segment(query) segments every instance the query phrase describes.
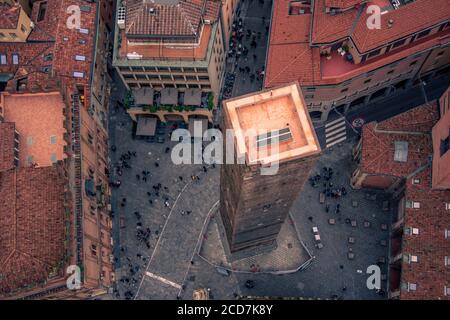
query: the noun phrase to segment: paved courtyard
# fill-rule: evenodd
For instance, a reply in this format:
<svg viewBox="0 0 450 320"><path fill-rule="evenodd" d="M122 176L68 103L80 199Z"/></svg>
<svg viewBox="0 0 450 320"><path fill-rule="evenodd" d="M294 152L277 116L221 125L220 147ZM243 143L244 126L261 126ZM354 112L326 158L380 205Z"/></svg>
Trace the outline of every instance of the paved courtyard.
<svg viewBox="0 0 450 320"><path fill-rule="evenodd" d="M352 140L341 146L324 152L317 165L316 171L321 172L324 166L333 168L333 186L344 186L348 194L339 200L325 196L325 203L320 203L319 194L323 191L323 181L319 181L314 188L309 181L291 211L291 216L298 230L299 237L313 257L311 264L304 270L284 275L264 274L256 272L232 272L227 275L218 272L216 266L197 254L204 243L209 243L207 216L217 209L219 197L219 166L205 168L201 165L174 165L166 148L172 149L175 143L169 140L170 124L166 127L164 144L132 138L132 122L122 109L112 116L116 149L112 154L112 163L117 164L123 154L133 153L126 162L131 168L123 168L120 176L114 171L113 178L121 181L120 187L113 189L114 232L117 273L117 289L113 296L122 299L191 299L193 290L200 288L210 288L212 297L219 299L233 299L239 296L283 296L358 299L375 299L383 297L366 288L366 270L369 265L376 264L380 257L386 257L388 249L379 242L388 238L388 231L382 229L381 224L389 224L391 213L382 210L383 194L373 194L363 190L355 191L348 186L351 169L350 153ZM312 227L318 228L323 248L316 248ZM140 230L148 231L148 237L140 240L137 235ZM251 289L245 287L246 280L254 280L255 287ZM143 181L143 171L148 171L147 182ZM347 257L351 247L354 256L352 260ZM340 203L340 213L335 213L336 203ZM329 218L335 219L334 225L329 224ZM354 243L349 243L349 237L353 237ZM152 187L160 185L158 192ZM326 213L327 203L330 209Z"/></svg>
<svg viewBox="0 0 450 320"><path fill-rule="evenodd" d="M220 168L200 165L174 165L169 157L175 142L170 142L171 123L157 131L166 139L162 144L132 138L133 123L123 109L117 108L110 112L110 145L115 145L115 151L111 153L112 181L120 181L120 187L113 188L113 232L117 285L112 297L118 299L191 299L194 289L209 288L212 299L235 299L241 296L278 296L355 299L379 299L384 297L366 288L366 269L381 257L387 258L388 247L381 241L388 240L388 231L381 228L382 224L390 225L390 211L383 211L382 206L385 196L361 190L351 190L348 184L352 170L350 155L354 140L324 151L313 174L323 173L323 167L333 167L332 188L344 187L347 194L339 199L325 196L321 204L319 194L325 191L323 176L314 186L308 182L292 209L283 231L285 235L279 242L280 251L269 256L239 261L230 266L224 258L215 224L209 222L208 217L218 218ZM249 75L263 71L271 6L270 1L246 0L241 4L240 15L244 36L239 44L249 49L247 57L230 54L226 69L229 77L234 77L234 85L228 88L228 95L235 96L261 89L262 81L251 81ZM277 268L290 271L306 260L305 270L279 275L261 272L273 272ZM112 100L122 100L124 90L117 78ZM317 228L320 237L321 249L314 238L313 227ZM216 266L224 266L236 272L225 273ZM255 286L250 289L244 285L249 280L253 280ZM246 38L247 29L254 33ZM216 120L220 119L220 112L216 113ZM250 45L254 38L257 45ZM341 206L336 214L337 203ZM381 265L384 274L386 267Z"/></svg>

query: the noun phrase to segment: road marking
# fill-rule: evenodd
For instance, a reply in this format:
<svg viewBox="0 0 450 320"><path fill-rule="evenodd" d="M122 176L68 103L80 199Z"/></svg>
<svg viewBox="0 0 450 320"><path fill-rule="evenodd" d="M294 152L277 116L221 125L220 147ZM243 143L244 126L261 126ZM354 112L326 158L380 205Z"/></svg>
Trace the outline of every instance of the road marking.
<svg viewBox="0 0 450 320"><path fill-rule="evenodd" d="M329 122L325 124L325 127L328 127L336 123L341 122L346 120L342 117L340 118L339 118L335 120Z"/></svg>
<svg viewBox="0 0 450 320"><path fill-rule="evenodd" d="M336 144L346 140L346 131L347 127L346 122L344 117L342 117L338 119L328 123L325 126L325 133L326 147L328 148Z"/></svg>
<svg viewBox="0 0 450 320"><path fill-rule="evenodd" d="M338 143L342 142L346 140L346 137L342 137L341 139L333 141L333 142L329 144L328 143L326 147L328 148Z"/></svg>
<svg viewBox="0 0 450 320"><path fill-rule="evenodd" d="M160 233L159 237L152 253L146 267L145 272L148 272L148 270L153 259L159 244L161 240L166 227L174 209L180 197L185 190L191 182L188 182L183 188L178 195L167 217L164 225ZM133 299L134 300L136 300L141 288L145 277L143 276L139 285L136 293Z"/></svg>
<svg viewBox="0 0 450 320"><path fill-rule="evenodd" d="M344 122L344 125L341 126L330 132L326 132L326 136L329 137L330 137L338 133L346 130L346 127Z"/></svg>
<svg viewBox="0 0 450 320"><path fill-rule="evenodd" d="M152 273L148 271L146 271L146 274L147 276L158 280L175 288L179 290L181 290L181 285L180 285L176 283L159 276Z"/></svg>

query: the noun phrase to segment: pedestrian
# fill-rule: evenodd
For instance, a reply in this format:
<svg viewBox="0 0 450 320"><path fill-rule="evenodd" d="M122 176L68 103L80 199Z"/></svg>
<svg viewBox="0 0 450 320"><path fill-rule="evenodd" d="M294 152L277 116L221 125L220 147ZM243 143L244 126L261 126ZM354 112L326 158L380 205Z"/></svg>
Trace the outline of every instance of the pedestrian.
<svg viewBox="0 0 450 320"><path fill-rule="evenodd" d="M159 167L159 163L157 162L155 162L155 167Z"/></svg>
<svg viewBox="0 0 450 320"><path fill-rule="evenodd" d="M136 174L136 178L139 182L140 178L140 175L138 174Z"/></svg>

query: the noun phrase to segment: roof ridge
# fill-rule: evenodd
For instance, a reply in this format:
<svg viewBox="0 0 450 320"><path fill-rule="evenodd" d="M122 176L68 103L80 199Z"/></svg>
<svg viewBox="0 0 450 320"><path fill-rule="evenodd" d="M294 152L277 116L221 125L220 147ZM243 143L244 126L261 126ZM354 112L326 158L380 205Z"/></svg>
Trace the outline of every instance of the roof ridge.
<svg viewBox="0 0 450 320"><path fill-rule="evenodd" d="M194 35L197 36L197 32L193 26L191 21L190 20L188 13L186 13L184 8L182 7L181 3L188 3L185 1L179 1L181 2L177 4L176 7L179 11L181 16L182 16L189 26ZM203 5L206 3L206 2L207 1L203 0ZM204 8L203 6L202 11Z"/></svg>

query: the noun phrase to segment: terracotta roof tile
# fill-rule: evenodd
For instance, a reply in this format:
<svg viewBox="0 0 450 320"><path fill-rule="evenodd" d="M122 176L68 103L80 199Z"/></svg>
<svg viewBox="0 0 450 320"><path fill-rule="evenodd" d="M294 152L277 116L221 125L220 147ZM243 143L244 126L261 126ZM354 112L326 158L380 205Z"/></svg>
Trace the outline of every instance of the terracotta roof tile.
<svg viewBox="0 0 450 320"><path fill-rule="evenodd" d="M14 122L17 130L20 134L20 148L19 157L21 166L29 166L27 157L32 156L32 162L40 166L48 166L52 165L52 155L57 160L62 160L65 158L64 151L65 142L64 137L65 130L63 125L64 117L63 113L64 103L59 92L52 92L48 93L24 94L12 94L2 93L2 99L3 103L2 107L5 120L10 122ZM53 136L54 142L50 142Z"/></svg>
<svg viewBox="0 0 450 320"><path fill-rule="evenodd" d="M167 4L146 2L142 0L134 0L128 2L127 6L126 27L127 36L137 35L136 36L148 35L157 36L168 36L172 35L183 36L197 36L200 31L201 23L202 18L211 20L213 23L218 17L220 1L204 0L181 0L176 4Z"/></svg>
<svg viewBox="0 0 450 320"><path fill-rule="evenodd" d="M330 43L349 36L351 34L353 25L359 16L359 9L355 8L335 15L331 15L325 11L325 4L324 0L315 1L313 25L311 36L312 43Z"/></svg>
<svg viewBox="0 0 450 320"><path fill-rule="evenodd" d="M419 228L419 235L403 235L402 248L402 252L406 255L410 254L418 256L418 262L414 263L402 262L402 268L401 281L404 283L413 283L417 285L416 291L401 290L400 299L434 299L442 299L449 300L450 296L444 294L444 287L450 285L450 279L449 266L445 266L445 256L450 257L450 240L445 238L445 230L450 228L450 216L448 212L445 208L445 203L450 203L450 190L433 190L430 188L431 184L431 169L428 168L412 177L420 179L420 184L412 184L411 179L406 182L405 199L420 202L420 209L406 209L404 217L404 225L407 227Z"/></svg>
<svg viewBox="0 0 450 320"><path fill-rule="evenodd" d="M432 153L432 147L431 128L436 123L439 118L439 112L436 102L429 106L425 105L414 109L377 124L373 122L364 126L362 132L362 155L360 167L363 172L371 174L382 174L400 177L408 176L420 167L429 164L429 157ZM408 144L408 151L407 162L402 162L394 161L395 141L406 141Z"/></svg>
<svg viewBox="0 0 450 320"><path fill-rule="evenodd" d="M450 190L432 190L431 185L431 179L432 171L429 157L433 154L431 135L431 129L439 118L438 105L434 102L430 105L423 105L378 124L370 123L363 127L362 138L362 150L360 168L364 173L379 175L389 175L406 179L404 196L406 200L420 202L420 208L416 209L406 208L403 219L405 228L419 228L419 234L415 235L403 234L402 238L401 251L403 255L415 255L419 258L417 263L402 262L401 276L400 281L405 285L409 282L417 285L417 291L408 291L403 288L400 293L400 299L450 299L444 293L444 287L449 285L448 268L445 264L445 257L450 255L450 242L445 237L445 231L450 225L450 216L445 208L445 203L450 203ZM393 157L393 145L394 141L407 141L409 146L407 162L394 162ZM420 179L418 184L411 183L414 178ZM410 133L400 133L399 131Z"/></svg>
<svg viewBox="0 0 450 320"><path fill-rule="evenodd" d="M406 5L400 6L399 9L389 11L381 16L381 29L368 30L366 23L369 16L364 9L351 37L360 52L366 52L414 33L425 29L444 21L448 20L450 16L450 5L448 0L434 0L431 6L429 0L417 0ZM388 28L387 24L389 20L393 21L392 27Z"/></svg>
<svg viewBox="0 0 450 320"><path fill-rule="evenodd" d="M15 136L15 127L14 123L0 123L0 171L10 169L14 167L14 158Z"/></svg>
<svg viewBox="0 0 450 320"><path fill-rule="evenodd" d="M366 0L325 0L325 5L330 8L337 8L344 9L349 8L356 5L361 3L365 1Z"/></svg>
<svg viewBox="0 0 450 320"><path fill-rule="evenodd" d="M50 272L58 268L64 257L64 242L65 238L64 215L64 186L66 181L59 173L57 166L41 168L21 168L0 172L0 214L1 218L0 223L0 295L8 294L17 289L33 286L44 282L49 276Z"/></svg>
<svg viewBox="0 0 450 320"><path fill-rule="evenodd" d="M0 24L0 29L16 29L19 20L21 9L20 5L16 4L17 5L11 5L7 3L3 2L1 3L0 4L0 17L1 15Z"/></svg>

